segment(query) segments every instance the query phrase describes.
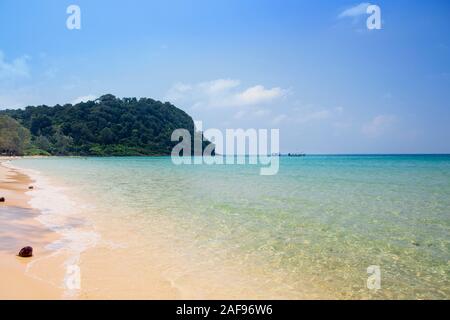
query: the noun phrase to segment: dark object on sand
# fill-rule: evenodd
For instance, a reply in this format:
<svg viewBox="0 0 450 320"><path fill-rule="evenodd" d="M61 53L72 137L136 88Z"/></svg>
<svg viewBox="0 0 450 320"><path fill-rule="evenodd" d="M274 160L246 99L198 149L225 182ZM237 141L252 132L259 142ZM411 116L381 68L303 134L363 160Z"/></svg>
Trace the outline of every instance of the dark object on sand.
<svg viewBox="0 0 450 320"><path fill-rule="evenodd" d="M29 186L29 187L27 188L31 190L35 188L33 186Z"/></svg>
<svg viewBox="0 0 450 320"><path fill-rule="evenodd" d="M27 247L22 248L19 253L18 256L23 257L32 257L33 253L33 248L29 246L25 246Z"/></svg>
<svg viewBox="0 0 450 320"><path fill-rule="evenodd" d="M5 198L4 197L0 197L0 202L5 202Z"/></svg>

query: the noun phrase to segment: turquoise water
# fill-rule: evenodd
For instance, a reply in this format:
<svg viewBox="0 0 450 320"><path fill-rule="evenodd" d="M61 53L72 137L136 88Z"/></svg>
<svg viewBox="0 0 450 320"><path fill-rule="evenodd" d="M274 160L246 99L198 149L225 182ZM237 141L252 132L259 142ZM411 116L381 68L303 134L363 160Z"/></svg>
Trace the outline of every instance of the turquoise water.
<svg viewBox="0 0 450 320"><path fill-rule="evenodd" d="M377 298L412 299L450 298L450 156L309 156L298 158L281 157L279 174L272 176L260 176L258 165L188 165L174 166L169 157L141 158L67 158L25 159L12 162L17 166L36 170L67 187L69 191L95 205L95 210L89 213L97 224L112 224L108 231L120 233L117 226L126 226L136 231L137 243L154 243L156 238L170 255L185 257L182 273L197 277L219 276L223 270L239 276L240 285L255 288L261 297L315 298L320 297L343 298ZM382 287L378 290L368 290L366 283L368 277L367 268L372 265L380 266Z"/></svg>

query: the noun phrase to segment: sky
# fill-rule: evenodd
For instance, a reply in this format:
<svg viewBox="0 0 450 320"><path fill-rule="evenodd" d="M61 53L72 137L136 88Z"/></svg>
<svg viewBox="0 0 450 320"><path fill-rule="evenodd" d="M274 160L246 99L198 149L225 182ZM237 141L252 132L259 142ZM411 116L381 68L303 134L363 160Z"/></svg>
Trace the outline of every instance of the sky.
<svg viewBox="0 0 450 320"><path fill-rule="evenodd" d="M450 2L445 0L419 1L396 0L369 2L348 1L254 0L188 0L180 1L34 0L26 1L0 0L0 109L25 107L29 105L56 105L93 99L107 93L122 97L148 97L172 103L203 123L203 128L234 129L280 129L280 152L299 152L327 154L372 153L450 153ZM366 23L370 15L365 12L369 5L378 5L381 16L381 29L368 29ZM79 5L81 29L67 29L66 22L70 15L66 11L69 5Z"/></svg>

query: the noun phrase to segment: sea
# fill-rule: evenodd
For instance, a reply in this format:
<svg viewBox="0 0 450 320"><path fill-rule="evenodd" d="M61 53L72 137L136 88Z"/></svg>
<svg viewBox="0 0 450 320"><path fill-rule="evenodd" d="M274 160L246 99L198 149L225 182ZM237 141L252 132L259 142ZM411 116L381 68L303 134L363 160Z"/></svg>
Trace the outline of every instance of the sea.
<svg viewBox="0 0 450 320"><path fill-rule="evenodd" d="M32 197L30 204L41 212L39 220L62 236L49 247L56 252L65 251L67 276L79 268L80 286L68 286L66 276L61 285L66 287L68 295L83 297L191 298L282 299L450 299L450 155L308 155L303 157L280 157L279 172L274 175L262 176L258 164L189 164L175 165L169 157L63 157L16 159L9 164L25 171L35 180L35 189L28 191Z"/></svg>

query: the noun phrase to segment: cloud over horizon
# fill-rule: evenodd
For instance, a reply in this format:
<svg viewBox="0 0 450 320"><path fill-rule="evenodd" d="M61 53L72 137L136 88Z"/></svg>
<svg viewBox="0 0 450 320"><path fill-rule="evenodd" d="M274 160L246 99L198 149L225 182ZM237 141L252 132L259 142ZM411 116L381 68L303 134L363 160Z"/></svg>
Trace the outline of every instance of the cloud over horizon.
<svg viewBox="0 0 450 320"><path fill-rule="evenodd" d="M71 104L77 104L81 102L84 102L96 100L98 97L97 95L89 94L90 95L82 96L78 97L71 101Z"/></svg>
<svg viewBox="0 0 450 320"><path fill-rule="evenodd" d="M228 107L249 106L268 103L287 95L288 90L278 87L266 88L262 85L256 85L243 89L239 88L242 81L234 79L217 79L215 80L191 84L182 83L178 83L171 87L166 95L165 99L172 102L179 102L188 104L192 107L196 108L203 107Z"/></svg>

